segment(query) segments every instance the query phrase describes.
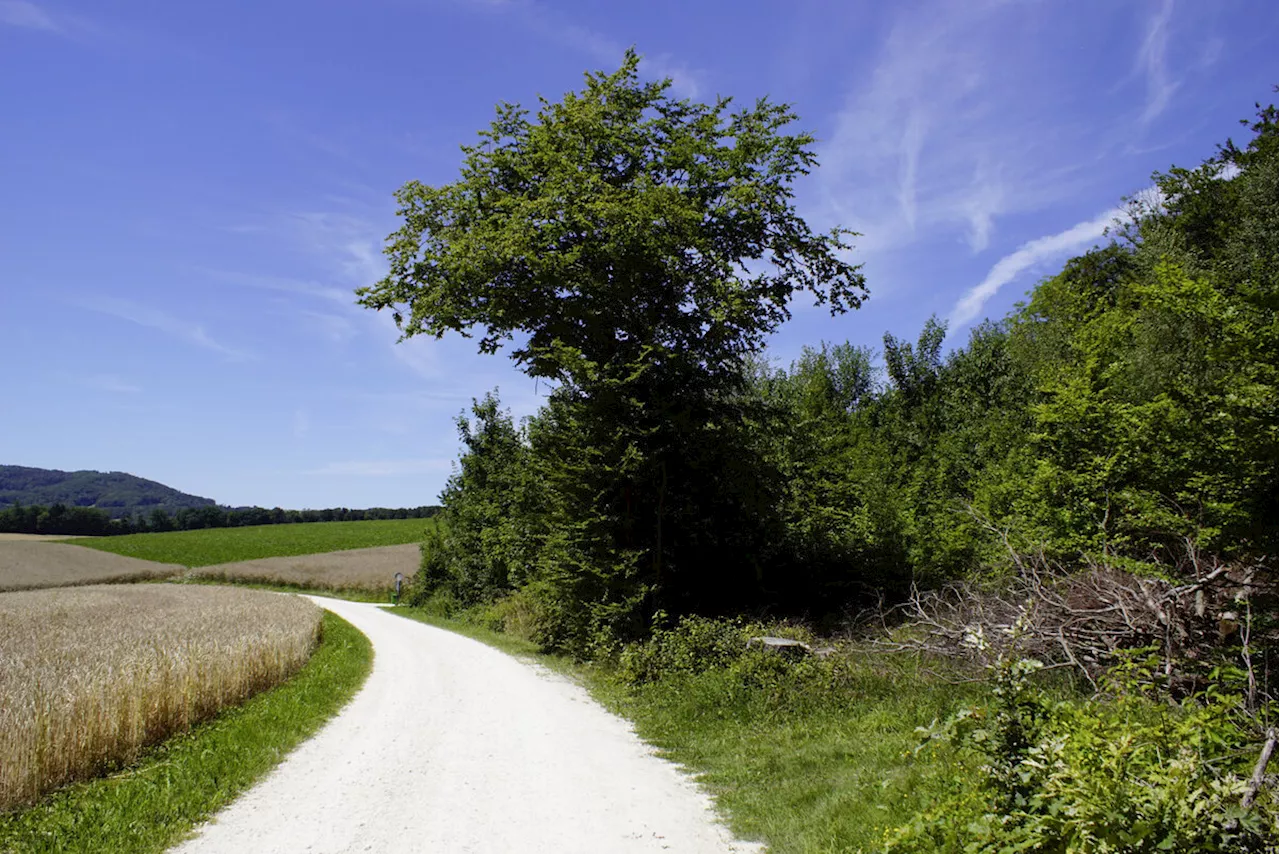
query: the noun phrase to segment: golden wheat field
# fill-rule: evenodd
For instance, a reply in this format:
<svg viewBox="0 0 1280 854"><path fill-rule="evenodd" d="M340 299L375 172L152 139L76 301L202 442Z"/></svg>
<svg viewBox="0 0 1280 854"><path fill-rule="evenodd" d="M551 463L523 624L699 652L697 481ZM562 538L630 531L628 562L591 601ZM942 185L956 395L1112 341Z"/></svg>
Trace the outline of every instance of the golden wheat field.
<svg viewBox="0 0 1280 854"><path fill-rule="evenodd" d="M400 571L406 580L412 577L420 562L419 545L407 544L348 550L299 556L268 558L202 567L191 571L189 575L212 580L287 585L316 589L375 592L391 590L394 586L394 575Z"/></svg>
<svg viewBox="0 0 1280 854"><path fill-rule="evenodd" d="M11 535L0 541L0 591L165 578L181 575L185 568L177 565L151 562L39 538L16 539Z"/></svg>
<svg viewBox="0 0 1280 854"><path fill-rule="evenodd" d="M83 587L0 593L0 812L30 803L45 792L70 781L88 777L136 757L142 749L290 677L306 662L319 639L321 610L303 597L232 588L150 584Z"/></svg>

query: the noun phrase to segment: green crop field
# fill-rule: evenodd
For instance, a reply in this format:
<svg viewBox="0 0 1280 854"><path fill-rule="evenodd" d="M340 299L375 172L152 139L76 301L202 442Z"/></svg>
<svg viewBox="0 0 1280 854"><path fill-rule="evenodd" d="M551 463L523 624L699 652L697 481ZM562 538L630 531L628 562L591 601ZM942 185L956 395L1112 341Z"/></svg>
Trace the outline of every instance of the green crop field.
<svg viewBox="0 0 1280 854"><path fill-rule="evenodd" d="M73 539L66 542L121 555L189 567L198 567L264 558L315 554L343 550L421 542L427 527L436 523L429 519L406 519L284 524L127 535L123 536Z"/></svg>

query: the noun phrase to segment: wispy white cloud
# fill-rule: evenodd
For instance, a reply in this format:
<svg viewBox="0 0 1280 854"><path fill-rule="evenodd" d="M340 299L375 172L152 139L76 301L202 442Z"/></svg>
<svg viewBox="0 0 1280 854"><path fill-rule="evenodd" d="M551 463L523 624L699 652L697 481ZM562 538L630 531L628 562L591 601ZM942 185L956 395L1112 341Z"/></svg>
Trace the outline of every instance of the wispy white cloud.
<svg viewBox="0 0 1280 854"><path fill-rule="evenodd" d="M535 0L464 0L469 7L516 17L526 28L547 40L588 56L604 70L612 70L618 67L628 45L599 32L575 23L563 13ZM641 68L656 77L672 79L672 90L681 97L698 98L705 89L704 74L669 54L650 55L641 50L642 57Z"/></svg>
<svg viewBox="0 0 1280 854"><path fill-rule="evenodd" d="M240 361L255 358L251 352L223 344L210 336L201 324L181 319L162 311L129 300L113 298L89 298L72 302L78 307L121 319L145 327L154 329L186 343L212 351L232 360Z"/></svg>
<svg viewBox="0 0 1280 854"><path fill-rule="evenodd" d="M993 41L1008 22L998 18L1009 8L998 3L978 2L962 4L934 3L898 15L870 69L859 76L833 120L833 130L819 147L824 211L819 214L863 233L858 242L860 256L904 246L927 234L952 233L963 238L975 252L987 248L1000 216L1027 208L1044 198L1045 173L1035 168L1023 148L1009 142L1033 136L1014 107L1027 96L999 65L1008 50Z"/></svg>
<svg viewBox="0 0 1280 854"><path fill-rule="evenodd" d="M287 111L273 110L264 114L263 120L272 131L288 140L324 154L363 168L367 164L352 152L350 147L331 134L319 133L306 127L303 122Z"/></svg>
<svg viewBox="0 0 1280 854"><path fill-rule="evenodd" d="M47 6L26 0L0 0L0 26L9 26L58 36L75 41L97 40L110 35L97 24L81 16L61 11L51 11Z"/></svg>
<svg viewBox="0 0 1280 854"><path fill-rule="evenodd" d="M1137 67L1145 79L1147 90L1146 101L1140 122L1145 125L1158 117L1168 106L1179 83L1171 78L1167 67L1166 58L1173 7L1173 0L1164 0L1156 14L1148 21L1145 36L1137 58Z"/></svg>
<svg viewBox="0 0 1280 854"><path fill-rule="evenodd" d="M1197 63L1197 70L1203 71L1214 65L1221 57L1226 44L1224 39L1217 37L1213 37L1206 41L1201 49Z"/></svg>
<svg viewBox="0 0 1280 854"><path fill-rule="evenodd" d="M224 278L254 287L318 298L348 307L351 311L345 317L330 313L304 312L304 316L333 341L345 340L355 334L357 317L364 318L368 328L389 346L395 359L420 378L438 380L449 370L440 360L440 342L420 336L397 343L399 333L389 312L372 312L355 304L354 288L374 283L386 275L387 265L381 251L384 236L392 226L378 227L373 216L352 202L335 211L304 211L292 213L263 222L237 226L234 230L246 233L261 233L290 239L319 266L333 271L334 278L351 289L299 279L223 273Z"/></svg>
<svg viewBox="0 0 1280 854"><path fill-rule="evenodd" d="M985 305L1001 288L1029 271L1037 269L1052 261L1059 260L1082 251L1096 243L1113 223L1124 215L1124 209L1113 208L1098 216L1058 233L1028 241L998 261L979 284L971 288L961 297L952 310L948 319L949 328L953 331L967 324L980 315Z"/></svg>
<svg viewBox="0 0 1280 854"><path fill-rule="evenodd" d="M112 393L123 394L138 394L142 392L142 387L130 382L115 374L100 374L98 375L91 375L83 378L84 384L92 388Z"/></svg>
<svg viewBox="0 0 1280 854"><path fill-rule="evenodd" d="M331 462L318 468L306 471L302 474L320 476L391 477L413 475L446 473L451 470L451 461L446 458L420 458L414 459L364 460L352 460Z"/></svg>
<svg viewBox="0 0 1280 854"><path fill-rule="evenodd" d="M63 30L50 14L34 3L23 0L0 0L0 24L29 29L42 30L60 34Z"/></svg>
<svg viewBox="0 0 1280 854"><path fill-rule="evenodd" d="M430 337L421 336L398 341L400 333L390 313L386 311L380 311L371 315L376 323L379 335L383 336L388 342L393 342L391 351L396 360L422 379L439 380L447 373L447 369L439 357L442 345L440 341Z"/></svg>
<svg viewBox="0 0 1280 854"><path fill-rule="evenodd" d="M349 318L336 314L302 309L297 311L297 317L315 333L334 344L343 344L355 337L357 333L355 325Z"/></svg>
<svg viewBox="0 0 1280 854"><path fill-rule="evenodd" d="M234 284L257 289L291 294L313 298L350 306L355 304L355 294L350 290L320 283L312 280L211 269L202 269L204 273L218 279Z"/></svg>
<svg viewBox="0 0 1280 854"><path fill-rule="evenodd" d="M324 255L334 263L343 280L355 286L371 285L384 276L387 268L381 252L385 232L378 228L371 219L363 215L326 211L305 211L291 214L287 219L287 227L313 252Z"/></svg>
<svg viewBox="0 0 1280 854"><path fill-rule="evenodd" d="M295 438L302 439L306 437L310 431L311 422L309 414L305 409L297 409L294 413L293 418L292 431Z"/></svg>
<svg viewBox="0 0 1280 854"><path fill-rule="evenodd" d="M1078 195L1108 173L1099 164L1136 153L1134 145L1145 125L1174 107L1181 94L1179 57L1173 52L1178 23L1171 0L1155 0L1129 33L1134 53L1119 56L1104 73L1118 81L1112 98L1096 98L1096 110L1086 115L1079 99L1061 84L1061 74L1075 61L1049 31L1057 14L1042 4L983 0L961 3L925 0L917 4L886 4L885 32L873 54L849 63L850 84L840 107L828 117L817 152L821 167L801 204L814 223L843 225L861 233L856 242L856 259L871 262L907 247L961 242L976 254L1001 244L1001 228L1021 215L1047 210ZM1134 21L1132 14L1118 9L1113 26Z"/></svg>

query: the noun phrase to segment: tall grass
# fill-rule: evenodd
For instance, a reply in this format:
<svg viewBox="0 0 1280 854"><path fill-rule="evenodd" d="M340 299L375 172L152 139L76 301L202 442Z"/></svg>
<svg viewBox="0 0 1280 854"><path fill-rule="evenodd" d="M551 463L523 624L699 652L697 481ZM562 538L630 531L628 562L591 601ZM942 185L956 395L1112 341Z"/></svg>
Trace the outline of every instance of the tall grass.
<svg viewBox="0 0 1280 854"><path fill-rule="evenodd" d="M46 791L133 760L143 749L289 677L305 664L319 639L321 610L307 600L256 591L199 586L143 585L14 592L0 595L0 812L31 803Z"/></svg>
<svg viewBox="0 0 1280 854"><path fill-rule="evenodd" d="M72 544L126 556L190 567L199 567L265 558L315 554L333 551L422 542L428 527L437 523L432 519L406 519L284 524L123 535L111 537L79 538L66 541Z"/></svg>

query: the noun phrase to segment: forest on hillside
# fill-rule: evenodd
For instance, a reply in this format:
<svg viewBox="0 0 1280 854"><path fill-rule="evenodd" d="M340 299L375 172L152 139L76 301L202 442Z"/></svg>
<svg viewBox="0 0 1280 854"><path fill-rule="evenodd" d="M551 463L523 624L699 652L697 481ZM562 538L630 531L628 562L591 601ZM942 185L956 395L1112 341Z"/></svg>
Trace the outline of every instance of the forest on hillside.
<svg viewBox="0 0 1280 854"><path fill-rule="evenodd" d="M428 518L436 512L436 507L350 509L345 507L301 510L252 506L229 507L216 504L212 499L186 494L160 483L121 472L65 471L18 466L0 466L0 533L106 536L139 533L293 523L418 518Z"/></svg>
<svg viewBox="0 0 1280 854"><path fill-rule="evenodd" d="M69 507L91 507L104 511L111 519L149 513L157 508L172 514L182 509L215 506L215 500L182 492L159 482L118 471L104 472L89 470L69 471L12 465L0 465L0 508L7 504L46 505L60 504Z"/></svg>
<svg viewBox="0 0 1280 854"><path fill-rule="evenodd" d="M235 508L211 505L194 508L181 508L171 515L162 508L154 508L148 513L113 517L106 511L95 507L66 505L61 503L47 505L14 503L0 510L0 533L91 536L105 536L265 525L421 518L431 518L439 508L430 505L408 508L380 508L354 509L345 507L301 510L252 506Z"/></svg>

